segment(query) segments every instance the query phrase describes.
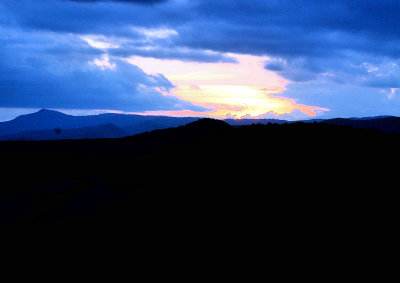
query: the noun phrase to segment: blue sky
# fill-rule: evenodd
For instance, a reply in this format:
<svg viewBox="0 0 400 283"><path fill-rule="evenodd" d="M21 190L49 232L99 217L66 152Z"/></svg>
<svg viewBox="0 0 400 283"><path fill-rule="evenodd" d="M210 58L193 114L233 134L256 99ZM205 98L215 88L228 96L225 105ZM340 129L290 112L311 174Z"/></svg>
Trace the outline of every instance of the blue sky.
<svg viewBox="0 0 400 283"><path fill-rule="evenodd" d="M295 1L197 0L133 1L1 0L0 6L0 121L41 108L57 109L72 113L94 113L112 111L132 113L226 117L273 117L294 119L388 115L400 116L400 26L397 19L400 14L400 1L343 0L323 1L311 0Z"/></svg>

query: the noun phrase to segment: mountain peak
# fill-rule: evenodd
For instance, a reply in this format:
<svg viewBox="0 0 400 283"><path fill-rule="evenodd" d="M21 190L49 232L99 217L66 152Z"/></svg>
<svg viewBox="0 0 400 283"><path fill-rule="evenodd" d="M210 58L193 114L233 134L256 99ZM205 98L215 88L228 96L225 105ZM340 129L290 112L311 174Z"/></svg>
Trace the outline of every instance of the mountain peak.
<svg viewBox="0 0 400 283"><path fill-rule="evenodd" d="M203 118L196 121L190 123L185 126L188 128L204 129L213 130L219 130L226 129L231 127L229 124L224 121L216 119L208 118Z"/></svg>
<svg viewBox="0 0 400 283"><path fill-rule="evenodd" d="M60 119L71 115L64 114L64 113L53 110L46 109L42 109L38 111L30 114L24 115L19 116L22 117L20 116L30 117L34 117L37 119L54 119L58 118Z"/></svg>
<svg viewBox="0 0 400 283"><path fill-rule="evenodd" d="M61 114L66 115L66 114L53 110L51 110L43 108L44 109L41 109L35 113L31 113L34 114Z"/></svg>
<svg viewBox="0 0 400 283"><path fill-rule="evenodd" d="M12 120L12 121L16 122L31 123L32 121L36 121L37 119L42 120L48 120L61 119L70 115L65 114L61 112L59 112L54 110L42 109L38 111L33 113L21 115Z"/></svg>
<svg viewBox="0 0 400 283"><path fill-rule="evenodd" d="M38 111L36 112L38 113L42 113L51 112L55 110L45 109L47 108L43 108Z"/></svg>

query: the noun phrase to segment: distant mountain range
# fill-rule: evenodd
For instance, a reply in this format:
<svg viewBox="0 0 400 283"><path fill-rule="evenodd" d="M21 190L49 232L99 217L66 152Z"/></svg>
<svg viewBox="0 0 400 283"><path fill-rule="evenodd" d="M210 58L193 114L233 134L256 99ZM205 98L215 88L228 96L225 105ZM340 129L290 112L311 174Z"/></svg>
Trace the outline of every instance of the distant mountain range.
<svg viewBox="0 0 400 283"><path fill-rule="evenodd" d="M4 122L0 122L0 140L47 140L70 139L114 138L118 138L154 130L180 126L193 122L199 119L195 117L182 117L152 116L121 114L108 113L104 114L84 116L74 116L51 110L43 109L35 113L19 116L12 120ZM400 118L391 116L379 116L375 117L353 118L318 119L304 120L299 122L311 123L314 122L331 124L345 126L351 126L355 128L375 129L387 133L400 133ZM244 119L240 120L230 119L226 119L225 122L232 126L239 126L255 124L266 124L271 123L275 124L294 123L290 121L275 119Z"/></svg>
<svg viewBox="0 0 400 283"><path fill-rule="evenodd" d="M98 138L114 138L132 135L157 129L161 129L183 125L198 120L198 118L190 117L185 117L149 116L107 113L105 114L82 116L74 116L51 110L43 109L35 113L19 116L12 120L4 122L0 122L0 140L44 140L67 139Z"/></svg>

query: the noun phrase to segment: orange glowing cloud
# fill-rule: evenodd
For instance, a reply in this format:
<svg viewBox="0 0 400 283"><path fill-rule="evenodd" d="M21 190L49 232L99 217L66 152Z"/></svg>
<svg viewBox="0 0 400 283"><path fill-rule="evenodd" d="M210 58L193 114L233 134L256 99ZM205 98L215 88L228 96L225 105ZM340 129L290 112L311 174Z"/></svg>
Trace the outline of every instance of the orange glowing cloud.
<svg viewBox="0 0 400 283"><path fill-rule="evenodd" d="M278 115L290 113L297 109L310 116L315 116L315 111L327 111L328 109L298 104L292 99L276 96L286 90L285 85L290 82L281 78L275 73L264 68L264 63L269 57L245 55L227 54L237 59L238 63L201 63L185 62L177 60L162 60L153 58L135 57L126 60L140 67L147 73L162 73L176 86L169 95L173 95L197 105L203 106L211 110L204 112L197 112L185 110L181 111L153 111L145 114L180 116L209 116L224 119L227 115L239 118L246 116L257 117L272 111Z"/></svg>

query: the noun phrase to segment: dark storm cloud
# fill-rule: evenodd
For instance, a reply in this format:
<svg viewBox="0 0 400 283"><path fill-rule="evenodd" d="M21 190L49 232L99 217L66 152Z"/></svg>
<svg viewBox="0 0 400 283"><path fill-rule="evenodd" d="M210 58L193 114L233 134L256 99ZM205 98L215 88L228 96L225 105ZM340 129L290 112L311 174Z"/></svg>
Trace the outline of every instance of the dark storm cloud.
<svg viewBox="0 0 400 283"><path fill-rule="evenodd" d="M111 3L116 1L82 1L86 2L97 2L103 5L81 5L75 1L29 1L25 0L17 1L4 0L4 4L11 10L19 23L32 28L81 33L98 33L110 35L134 35L130 29L131 26L154 27L166 26L176 30L180 35L174 39L174 44L194 49L201 48L217 51L246 53L293 57L300 56L327 56L349 50L354 50L386 56L399 56L400 50L397 44L400 39L400 27L397 23L400 12L400 5L398 1L351 1L347 0L325 1L308 0L300 1L287 0L273 1L233 1L229 0L165 1L164 5L149 6L143 5L122 6ZM154 1L122 1L140 3L154 3Z"/></svg>
<svg viewBox="0 0 400 283"><path fill-rule="evenodd" d="M399 1L316 1L312 0L298 1L228 1L224 0L214 1L168 1L160 6L133 5L129 6L114 5L109 1L98 1L101 5L81 5L75 1L30 1L22 0L17 2L6 0L5 4L13 11L19 23L31 28L78 33L99 33L108 35L135 36L135 32L129 28L133 26L154 27L166 26L176 30L180 35L173 40L174 45L195 49L208 49L216 51L292 57L305 56L327 56L339 54L347 50L357 50L365 53L396 57L400 56L400 48L397 43L400 39L400 27L397 23L397 16L400 12Z"/></svg>
<svg viewBox="0 0 400 283"><path fill-rule="evenodd" d="M31 60L24 66L16 69L11 66L1 65L0 80L1 97L0 102L0 107L52 108L93 109L108 109L128 111L173 110L189 109L202 112L204 108L195 106L188 102L183 101L172 96L164 96L157 90L168 91L174 86L162 75L148 75L138 68L130 64L119 61L110 62L115 68L100 68L94 65L88 68L68 67L66 62L57 62L61 65L57 71L53 66L58 63L53 62L50 70L47 62L40 57L35 60Z"/></svg>
<svg viewBox="0 0 400 283"><path fill-rule="evenodd" d="M111 49L108 54L120 57L128 57L133 56L150 57L160 59L173 59L188 62L216 63L218 62L231 63L237 63L237 59L225 55L220 53L211 52L197 49L197 50L190 49L170 48L160 47L149 49L144 49L139 47L133 46L127 46L119 48Z"/></svg>
<svg viewBox="0 0 400 283"><path fill-rule="evenodd" d="M118 59L109 59L104 51L89 46L86 42L71 35L66 37L51 33L28 33L20 32L15 34L1 30L7 39L0 39L0 107L50 108L81 109L108 109L128 111L173 110L189 109L197 111L204 111L203 107L196 106L172 96L165 96L159 91L168 92L175 86L161 74L152 75L144 73L141 69Z"/></svg>
<svg viewBox="0 0 400 283"><path fill-rule="evenodd" d="M182 14L174 12L172 18L168 20L170 12L170 5L126 5L121 2L109 1L97 1L93 3L88 2L84 3L72 1L54 0L49 1L45 0L23 0L17 1L9 0L5 0L0 3L0 7L3 6L9 20L24 29L35 30L43 30L59 32L82 34L96 34L120 36L135 38L139 34L132 27L139 26L148 28L163 25L168 25L170 21L175 22L179 22Z"/></svg>
<svg viewBox="0 0 400 283"><path fill-rule="evenodd" d="M217 1L216 5L208 1L200 1L198 8L200 13L208 20L199 21L194 25L184 26L181 30L181 41L188 45L211 46L215 50L230 52L240 52L278 56L283 56L288 58L303 56L318 57L335 56L349 50L384 56L399 56L400 50L398 45L400 30L397 20L397 16L400 12L400 6L398 1L383 1L387 4L380 6L380 2L370 1L240 1L236 4L231 4L231 1ZM211 31L207 33L196 33L195 30L203 30ZM212 24L218 22L218 28L213 29Z"/></svg>

